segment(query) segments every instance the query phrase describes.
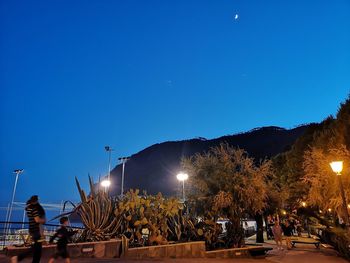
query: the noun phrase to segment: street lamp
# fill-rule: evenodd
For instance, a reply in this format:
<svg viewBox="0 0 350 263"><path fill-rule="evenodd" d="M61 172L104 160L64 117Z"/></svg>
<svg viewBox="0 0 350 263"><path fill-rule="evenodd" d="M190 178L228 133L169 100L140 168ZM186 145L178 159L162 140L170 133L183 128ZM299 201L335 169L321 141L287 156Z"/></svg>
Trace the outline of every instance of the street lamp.
<svg viewBox="0 0 350 263"><path fill-rule="evenodd" d="M185 188L184 183L185 185L185 180L189 179L188 178L188 174L184 173L181 173L177 174L177 179L180 181L182 181L182 188L183 202L185 202Z"/></svg>
<svg viewBox="0 0 350 263"><path fill-rule="evenodd" d="M110 180L110 176L111 164L111 152L114 150L109 146L105 146L105 150L109 153L108 156L109 154L108 161L108 180Z"/></svg>
<svg viewBox="0 0 350 263"><path fill-rule="evenodd" d="M349 227L349 214L347 208L347 204L346 200L345 193L341 177L341 173L343 169L343 161L334 161L330 163L330 165L334 173L336 173L336 174L338 178L339 185L342 201L343 211L345 219L344 222L345 222L347 227Z"/></svg>
<svg viewBox="0 0 350 263"><path fill-rule="evenodd" d="M343 169L343 161L334 161L330 163L330 165L334 173L338 174L336 175L341 175L341 173Z"/></svg>
<svg viewBox="0 0 350 263"><path fill-rule="evenodd" d="M124 189L124 182L125 166L126 162L131 158L129 157L121 157L117 159L122 163L122 176L121 180L122 178L121 183L121 197L123 197Z"/></svg>
<svg viewBox="0 0 350 263"><path fill-rule="evenodd" d="M107 193L107 190L111 184L111 181L107 179L105 179L101 182L101 186L105 188L105 189Z"/></svg>
<svg viewBox="0 0 350 263"><path fill-rule="evenodd" d="M12 197L9 209L8 216L6 222L7 220L7 231L9 231L10 224L9 222L11 219L13 207L14 200L17 186L18 180L19 175L23 173L24 171L24 169L17 169L12 172L15 174L16 174L14 187L13 190Z"/></svg>

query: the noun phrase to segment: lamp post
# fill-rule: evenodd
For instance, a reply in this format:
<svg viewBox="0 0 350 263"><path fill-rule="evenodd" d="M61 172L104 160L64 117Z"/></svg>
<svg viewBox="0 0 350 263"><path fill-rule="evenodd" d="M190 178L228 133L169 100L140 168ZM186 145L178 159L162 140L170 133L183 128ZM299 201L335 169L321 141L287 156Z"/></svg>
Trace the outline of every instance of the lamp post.
<svg viewBox="0 0 350 263"><path fill-rule="evenodd" d="M349 228L350 224L349 223L349 215L347 207L346 196L345 198L345 193L341 177L341 173L343 169L343 161L334 161L330 163L330 165L334 173L336 173L336 174L338 178L339 185L342 201L343 212L344 214L345 219L344 221L347 227Z"/></svg>
<svg viewBox="0 0 350 263"><path fill-rule="evenodd" d="M111 184L110 176L111 164L111 154L113 150L110 146L105 146L105 151L108 152L108 171L107 178L105 178L101 183L101 187L102 185L105 189L105 192L108 193L109 188Z"/></svg>
<svg viewBox="0 0 350 263"><path fill-rule="evenodd" d="M10 227L10 223L9 223L11 219L13 207L15 195L18 181L19 175L24 172L24 169L17 169L12 172L15 174L16 174L14 187L13 190L12 197L11 201L7 218L7 234L8 232Z"/></svg>
<svg viewBox="0 0 350 263"><path fill-rule="evenodd" d="M124 180L125 170L125 166L126 162L131 158L129 157L121 157L117 159L122 163L122 171L121 186L121 197L123 197L124 191Z"/></svg>
<svg viewBox="0 0 350 263"><path fill-rule="evenodd" d="M109 146L105 146L105 149L108 153L108 180L110 180L110 176L111 164L111 152L114 150Z"/></svg>
<svg viewBox="0 0 350 263"><path fill-rule="evenodd" d="M109 186L110 188L111 182L109 179L105 179L101 182L101 186L104 187L106 194L108 191Z"/></svg>
<svg viewBox="0 0 350 263"><path fill-rule="evenodd" d="M177 174L177 179L180 181L182 181L182 192L183 202L185 202L185 182L188 178L188 174L184 173L181 173Z"/></svg>

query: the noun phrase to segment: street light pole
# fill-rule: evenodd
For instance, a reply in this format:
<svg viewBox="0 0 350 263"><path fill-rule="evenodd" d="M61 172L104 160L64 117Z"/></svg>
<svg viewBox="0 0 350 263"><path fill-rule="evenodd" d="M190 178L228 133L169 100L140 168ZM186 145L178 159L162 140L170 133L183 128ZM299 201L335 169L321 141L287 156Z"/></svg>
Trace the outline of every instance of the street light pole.
<svg viewBox="0 0 350 263"><path fill-rule="evenodd" d="M110 185L111 185L110 175L111 167L111 152L114 150L109 146L105 146L105 149L108 153L108 172L107 179L106 179L101 183L105 188L105 192L108 193Z"/></svg>
<svg viewBox="0 0 350 263"><path fill-rule="evenodd" d="M184 203L185 201L185 180L182 180L182 186L183 190L182 188L183 192L182 190L183 194L182 192Z"/></svg>
<svg viewBox="0 0 350 263"><path fill-rule="evenodd" d="M105 146L105 150L109 153L108 162L108 180L110 180L110 176L111 164L111 152L114 150L109 146Z"/></svg>
<svg viewBox="0 0 350 263"><path fill-rule="evenodd" d="M349 231L350 224L349 219L349 214L348 212L346 198L344 188L341 177L341 173L343 168L343 162L341 161L334 161L336 162L331 162L330 165L333 171L334 172L335 172L338 178L339 187L342 200L342 205L344 216L344 221Z"/></svg>
<svg viewBox="0 0 350 263"><path fill-rule="evenodd" d="M16 174L14 187L13 190L12 197L9 210L7 221L7 234L8 232L10 227L10 223L9 223L11 219L13 207L15 195L18 181L18 178L21 173L23 173L24 170L22 169L17 169L12 172Z"/></svg>
<svg viewBox="0 0 350 263"><path fill-rule="evenodd" d="M188 174L184 173L180 173L177 175L177 179L180 181L182 181L182 197L184 203L185 201L185 180L189 179L188 178Z"/></svg>
<svg viewBox="0 0 350 263"><path fill-rule="evenodd" d="M345 222L347 227L349 227L350 225L349 218L349 214L348 212L346 199L345 194L343 183L341 178L340 173L338 177L340 191L342 200L342 205L345 218Z"/></svg>
<svg viewBox="0 0 350 263"><path fill-rule="evenodd" d="M125 166L126 162L131 158L129 157L122 157L118 158L119 162L120 160L122 164L122 171L121 186L121 197L123 197L124 191L124 182L125 170Z"/></svg>

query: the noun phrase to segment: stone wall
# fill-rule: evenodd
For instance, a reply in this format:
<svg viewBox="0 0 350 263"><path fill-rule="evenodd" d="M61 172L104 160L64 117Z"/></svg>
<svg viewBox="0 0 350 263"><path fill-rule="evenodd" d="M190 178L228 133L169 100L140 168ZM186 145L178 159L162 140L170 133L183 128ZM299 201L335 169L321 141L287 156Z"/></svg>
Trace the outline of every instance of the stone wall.
<svg viewBox="0 0 350 263"><path fill-rule="evenodd" d="M116 258L123 257L133 259L170 258L244 258L251 257L252 253L266 248L257 246L240 248L225 249L209 251L206 251L205 242L203 241L181 243L133 248L127 249L125 255L121 255L121 251L122 241L118 239L107 241L68 244L68 248L71 258ZM16 247L9 247L6 251L6 255L9 257L22 253L30 248ZM43 257L47 258L54 254L56 246L54 245L43 246Z"/></svg>
<svg viewBox="0 0 350 263"><path fill-rule="evenodd" d="M205 257L210 258L240 258L240 257L244 258L251 257L249 252L250 248L249 247L245 247L243 248L239 248L223 249L210 251L206 251L205 253Z"/></svg>
<svg viewBox="0 0 350 263"><path fill-rule="evenodd" d="M78 243L72 243L68 244L68 250L71 258L82 258L86 257L103 258L113 258L120 257L121 245L121 240L117 239L113 239L109 241L92 242ZM6 248L6 255L10 257L16 255L20 254L26 251L31 249L30 248L18 247L11 247ZM47 245L43 247L43 257L49 257L55 253L56 245Z"/></svg>
<svg viewBox="0 0 350 263"><path fill-rule="evenodd" d="M155 258L200 258L205 257L205 241L199 241L197 242L190 242L174 244L163 245L155 246L144 247L134 248L129 248L126 253L125 257L128 258L138 259Z"/></svg>

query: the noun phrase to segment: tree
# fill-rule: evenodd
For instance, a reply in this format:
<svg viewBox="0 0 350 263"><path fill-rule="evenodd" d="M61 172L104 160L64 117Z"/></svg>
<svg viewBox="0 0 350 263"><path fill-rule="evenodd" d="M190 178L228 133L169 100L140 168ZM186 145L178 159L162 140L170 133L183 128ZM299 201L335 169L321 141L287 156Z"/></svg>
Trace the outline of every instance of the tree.
<svg viewBox="0 0 350 263"><path fill-rule="evenodd" d="M342 206L342 202L339 185L338 176L342 176L342 179L346 196L348 201L350 196L350 177L349 173L350 163L350 153L344 145L340 145L339 148L331 149L327 151L316 147L312 147L305 153L304 158L303 166L305 174L303 178L306 183L310 185L309 192L307 198L307 202L311 205L317 206L326 212L330 208L343 218L344 218L344 211ZM329 163L335 160L342 160L344 163L344 171L343 175L335 175L331 169Z"/></svg>
<svg viewBox="0 0 350 263"><path fill-rule="evenodd" d="M190 197L194 200L195 212L199 215L203 216L208 211L216 220L220 217L228 218L230 225L230 233L227 235L235 235L241 232L241 236L237 236L233 242L233 246L240 246L242 241L242 234L241 220L246 217L247 214L256 218L262 218L262 212L266 206L267 196L267 177L272 175L272 162L266 160L256 164L253 158L249 157L247 152L241 149L237 149L232 147L227 144L221 144L220 146L213 148L208 153L199 154L183 160L183 167L190 175L191 194ZM257 240L261 241L263 231L262 220L259 219Z"/></svg>
<svg viewBox="0 0 350 263"><path fill-rule="evenodd" d="M301 200L304 200L308 193L309 187L302 179L304 175L303 164L304 154L319 136L324 131L334 122L334 118L330 117L319 124L310 124L308 128L304 134L296 140L289 151L279 154L272 159L274 169L274 173L276 176L276 184L281 194L282 208L289 210L293 210L299 206Z"/></svg>

